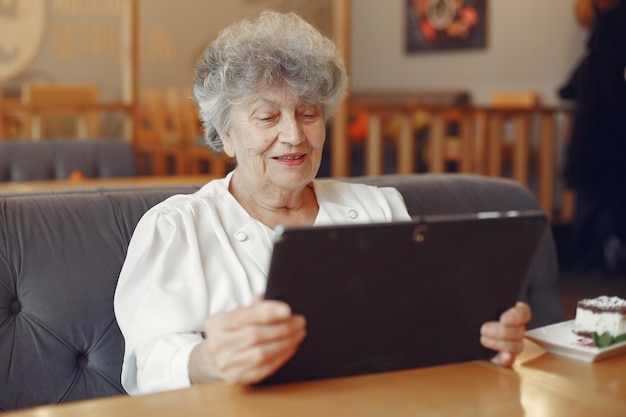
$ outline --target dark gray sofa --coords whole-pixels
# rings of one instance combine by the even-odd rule
[[[87,178],[102,178],[135,176],[136,168],[134,151],[132,145],[120,139],[102,139],[86,141],[55,139],[37,141],[0,141],[0,182],[15,181],[54,180],[67,179],[73,171],[78,170]]]
[[[4,410],[121,394],[120,373],[123,354],[123,340],[113,314],[113,294],[130,237],[138,220],[148,208],[172,194],[194,192],[196,185],[172,188],[104,189],[12,195],[0,195],[0,358],[0,410]],[[509,180],[457,174],[416,174],[353,178],[349,180],[397,187],[403,195],[412,214],[453,213],[538,208],[534,197],[524,188]],[[526,287],[520,297],[526,300],[531,293],[534,318],[531,327],[561,320],[558,290],[557,258],[552,236],[548,227],[528,274]]]

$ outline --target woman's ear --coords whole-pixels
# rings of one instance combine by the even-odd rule
[[[232,136],[230,134],[228,130],[227,131],[220,135],[223,145],[223,150],[226,155],[232,158],[235,158],[235,153],[234,149]]]

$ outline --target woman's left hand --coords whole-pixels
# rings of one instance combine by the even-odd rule
[[[521,353],[523,346],[523,341],[527,324],[531,318],[531,309],[526,303],[518,302],[515,306],[502,313],[498,321],[487,322],[483,324],[480,331],[481,335],[481,344],[485,347],[499,352],[492,360],[493,363],[505,366],[511,366],[513,363],[517,354]]]

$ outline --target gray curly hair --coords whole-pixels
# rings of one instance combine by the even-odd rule
[[[334,44],[311,25],[294,13],[284,13],[265,11],[254,21],[245,20],[232,24],[220,32],[216,40],[209,45],[196,65],[193,89],[193,97],[198,107],[203,126],[206,143],[217,152],[223,152],[223,144],[219,134],[228,128],[230,108],[261,88],[286,85],[292,93],[309,103],[320,103],[326,122],[334,108],[342,100],[346,90],[347,78],[344,63]]]

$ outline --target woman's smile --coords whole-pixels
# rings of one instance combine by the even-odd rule
[[[307,154],[305,153],[288,153],[290,154],[285,154],[277,156],[270,158],[278,162],[282,165],[291,166],[299,166],[304,164]]]

